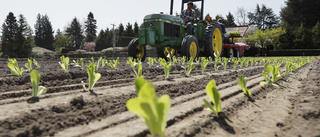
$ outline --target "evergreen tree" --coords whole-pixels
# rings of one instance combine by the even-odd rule
[[[313,28],[312,31],[312,39],[314,48],[319,49],[320,49],[320,23],[319,20]]]
[[[100,51],[106,48],[107,48],[108,44],[107,43],[107,37],[106,33],[102,30],[101,30],[98,35],[97,39],[96,40],[96,46],[95,50],[98,51]]]
[[[14,49],[14,52],[18,55],[16,56],[22,58],[27,58],[30,54],[31,56],[32,48],[32,43],[33,39],[31,30],[27,23],[25,18],[24,16],[20,14],[19,16],[18,25],[16,32],[15,38],[15,42],[14,42],[16,49]]]
[[[94,41],[95,37],[96,38],[97,29],[96,31],[97,27],[96,25],[97,21],[94,18],[94,16],[92,12],[89,12],[88,17],[87,15],[87,20],[85,22],[85,31],[87,35],[85,35],[91,38],[86,38],[87,43],[88,42],[90,42]],[[92,39],[93,36],[93,41]],[[88,40],[90,41],[87,41]]]
[[[226,21],[225,25],[228,26],[236,26],[235,21],[234,23],[235,19],[234,21],[234,16],[229,12],[227,16],[226,17]]]
[[[125,33],[126,31],[126,36],[130,37],[134,37],[134,32],[133,31],[132,24],[128,23],[126,27]]]
[[[276,16],[273,12],[271,8],[268,8],[264,5],[262,5],[261,9],[260,7],[257,3],[257,5],[256,9],[254,13],[249,12],[248,15],[249,21],[249,25],[256,25],[258,28],[263,30],[267,29],[271,29],[275,27],[276,27],[279,22],[279,17]]]
[[[82,41],[84,38],[83,34],[82,27],[77,19],[78,18],[74,18],[69,27],[67,27],[66,31],[66,35],[69,36],[73,35],[72,36],[72,45],[74,46],[71,46],[77,49],[80,49]]]
[[[133,28],[134,34],[135,35],[133,36],[138,37],[138,35],[139,27],[137,22],[135,22],[134,25],[134,30]]]
[[[37,20],[35,26],[35,41],[36,45],[44,48],[52,50],[54,49],[53,45],[54,41],[54,35],[53,37],[54,32],[52,28],[51,21],[50,23],[49,18],[47,15],[41,16],[39,13],[37,16]]]
[[[281,9],[280,14],[283,25],[297,28],[300,27],[300,26],[303,21],[305,29],[306,28],[311,28],[316,25],[317,22],[320,21],[320,1],[318,0],[288,0],[286,1],[286,5],[285,7]]]
[[[14,54],[14,44],[15,40],[14,39],[16,33],[17,27],[18,29],[17,22],[16,18],[12,12],[8,12],[10,13],[8,14],[5,21],[2,26],[2,34],[1,38],[2,44],[1,52],[4,53],[1,55],[5,56],[6,55],[12,57],[17,56],[15,52]]]
[[[125,31],[124,33],[124,27],[122,23],[119,24],[118,32],[118,36],[124,36]]]
[[[310,30],[305,28],[304,25],[304,23],[301,23],[300,27],[296,29],[294,33],[295,35],[294,45],[296,49],[309,49],[313,48],[312,43],[312,39]]]

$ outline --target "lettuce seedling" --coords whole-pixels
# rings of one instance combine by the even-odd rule
[[[28,61],[29,62],[25,63],[25,67],[27,68],[27,71],[31,72],[32,70],[32,60],[28,59]]]
[[[138,59],[138,64],[136,61],[136,60],[131,57],[129,57],[127,61],[127,64],[131,66],[133,70],[137,77],[137,78],[142,77],[142,72],[143,66],[140,59],[139,61]],[[136,72],[135,67],[137,65],[137,70]]]
[[[7,65],[10,69],[11,74],[14,75],[18,76],[22,76],[23,71],[23,67],[21,68],[19,68],[18,63],[16,59],[8,59],[8,61],[9,61]]]
[[[286,72],[286,76],[287,75],[293,71],[293,66],[292,62],[290,62],[288,61],[285,65],[286,70],[285,74]]]
[[[34,66],[35,64],[37,68],[40,68],[40,66],[36,60],[34,58],[33,60]]]
[[[87,68],[88,77],[89,81],[89,85],[88,89],[86,89],[84,82],[82,81],[83,86],[85,90],[89,90],[91,92],[93,92],[93,88],[96,82],[101,78],[101,74],[99,73],[95,73],[95,65],[94,63],[90,63],[90,64]]]
[[[169,78],[169,74],[172,67],[171,63],[171,61],[168,65],[165,59],[160,58],[159,60],[160,64],[164,67],[165,79],[168,79]]]
[[[260,86],[264,86],[266,84],[270,86],[276,86],[280,88],[281,90],[283,87],[277,84],[275,84],[276,81],[282,77],[280,65],[276,65],[272,66],[272,65],[265,64],[265,69],[262,73],[265,79],[265,81],[259,82]]]
[[[47,89],[44,87],[43,86],[39,86],[40,79],[41,75],[37,70],[32,70],[30,73],[30,77],[32,85],[32,97],[39,97],[41,95],[46,93]]]
[[[206,88],[206,92],[209,97],[213,103],[214,104],[214,108],[206,99],[203,99],[203,100],[205,104],[208,108],[211,111],[216,114],[218,114],[221,110],[221,101],[220,94],[221,94],[217,89],[215,80],[211,80],[207,85]]]
[[[192,56],[189,61],[188,66],[186,70],[186,76],[189,76],[191,72],[196,66],[196,64],[193,64],[193,60],[194,60]]]
[[[135,81],[136,83],[136,89],[140,91],[138,91],[138,96],[137,98],[133,98],[127,101],[126,105],[128,110],[129,111],[139,116],[142,120],[147,126],[152,136],[159,136],[164,137],[165,135],[165,129],[167,124],[166,119],[167,121],[167,114],[171,106],[170,99],[171,98],[167,95],[162,95],[159,99],[156,95],[155,89],[151,82],[147,82],[144,80],[140,80],[143,78],[139,78]]]
[[[240,60],[238,59],[234,59],[233,63],[234,61],[234,69],[236,69],[238,65]]]
[[[228,69],[227,68],[227,65],[229,61],[229,59],[228,58],[224,58],[224,62],[222,63],[220,63],[224,66],[224,70]]]
[[[242,68],[244,63],[245,63],[245,59],[240,59],[240,68]]]
[[[246,83],[247,85],[247,81],[246,76],[245,78],[242,74],[240,77],[236,79],[237,84],[238,84],[246,96],[249,97],[251,96],[251,92],[247,89]]]
[[[60,57],[61,61],[62,62],[59,62],[60,65],[65,72],[68,72],[69,58],[69,57],[62,56]]]
[[[216,72],[218,69],[218,65],[219,59],[216,58],[215,61],[214,68]]]
[[[205,69],[207,66],[209,62],[209,60],[205,58],[202,58],[202,64],[201,62],[202,71],[202,75],[204,73]]]
[[[79,63],[79,59],[75,60],[73,60],[73,63],[69,63],[74,67],[81,67]]]
[[[81,66],[81,70],[83,70],[85,66],[84,67],[84,62],[83,58],[80,58]]]
[[[183,66],[186,61],[186,56],[183,56],[180,61],[181,61],[181,63]]]
[[[121,63],[119,63],[119,58],[118,56],[116,60],[111,60],[113,61],[109,60],[111,61],[108,63],[109,66],[117,70],[117,65]]]
[[[154,64],[154,59],[150,57],[148,59],[149,68],[151,68]]]

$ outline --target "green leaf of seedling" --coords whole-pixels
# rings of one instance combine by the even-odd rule
[[[221,111],[221,100],[220,95],[221,93],[217,91],[215,80],[211,80],[207,85],[206,88],[207,94],[214,104],[215,108],[214,111],[216,114]]]
[[[146,83],[145,79],[144,79],[140,77],[141,78],[137,78],[135,81],[135,85],[137,93],[139,93],[140,90],[142,86]]]
[[[213,106],[205,99],[203,99],[203,101],[209,110],[213,112],[214,114],[215,112]]]
[[[33,61],[34,65],[38,66],[36,67],[39,68],[40,68],[40,66],[36,60],[34,58]]]
[[[33,93],[32,91],[32,96],[34,97],[38,97],[43,94],[46,93],[47,89],[44,87],[43,86],[39,86],[39,83],[41,75],[37,70],[32,70],[30,73],[30,77],[32,85]]]

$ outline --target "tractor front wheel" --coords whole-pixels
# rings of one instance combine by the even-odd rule
[[[195,36],[191,35],[189,35],[185,37],[182,42],[181,48],[182,56],[186,56],[188,58],[193,57],[191,58],[195,58],[194,59],[198,57],[199,53],[199,45],[197,40]]]
[[[132,40],[131,40],[128,46],[128,53],[129,57],[133,57],[135,59],[141,59],[141,61],[144,61],[146,57],[146,47],[145,45],[141,45],[139,44],[139,40],[140,39],[136,38]]]
[[[173,48],[167,47],[157,47],[156,50],[157,57],[160,58],[166,59],[167,61],[172,58],[175,54],[175,50]]]
[[[205,39],[204,52],[207,57],[217,58],[218,57],[222,57],[223,55],[223,39],[220,26],[217,24],[210,24],[206,29],[205,35]]]

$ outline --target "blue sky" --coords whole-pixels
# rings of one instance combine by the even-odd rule
[[[82,24],[82,26],[89,12],[93,12],[94,16],[97,21],[98,31],[101,29],[112,28],[111,24],[114,23],[117,25],[121,23],[125,25],[129,22],[133,24],[136,21],[141,24],[145,15],[155,13],[162,11],[169,14],[170,10],[170,0],[53,0],[5,0],[1,2],[0,19],[1,27],[9,12],[13,12],[17,18],[19,14],[23,14],[26,18],[29,25],[34,29],[34,25],[36,21],[37,14],[39,13],[42,15],[47,14],[52,24],[54,30],[60,28],[61,32],[71,22],[74,17],[77,17]],[[205,0],[204,15],[208,13],[212,16],[219,14],[224,16],[230,12],[236,17],[237,8],[243,7],[249,12],[253,12],[257,4],[261,5],[265,4],[268,8],[272,8],[275,14],[279,15],[281,8],[285,6],[285,0]],[[181,0],[175,0],[174,7],[174,13],[181,11]],[[200,3],[196,3],[200,8]]]

